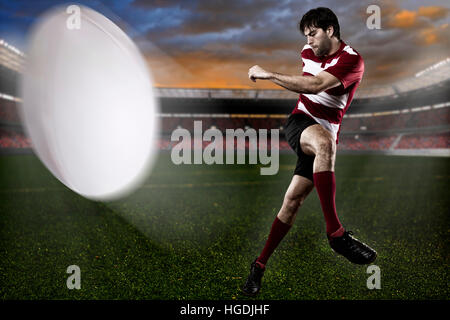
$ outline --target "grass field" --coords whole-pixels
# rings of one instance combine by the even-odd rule
[[[141,189],[121,201],[103,203],[87,200],[69,190],[51,175],[34,155],[9,155],[0,157],[0,298],[7,299],[226,299],[249,300],[238,290],[247,277],[250,262],[259,254],[291,178],[295,158],[290,155],[280,155],[280,172],[274,176],[260,176],[258,165],[172,165],[169,154],[161,154],[152,175]],[[316,192],[312,192],[299,212],[295,224],[269,262],[263,281],[263,290],[256,299],[308,300],[313,299],[449,299],[450,171],[449,158],[339,155],[336,167],[338,213],[345,227],[354,231],[355,236],[375,248],[379,255],[375,263],[381,270],[381,290],[368,290],[366,266],[353,265],[331,251],[326,241],[324,220]],[[81,290],[68,290],[66,267],[77,264],[81,270]]]

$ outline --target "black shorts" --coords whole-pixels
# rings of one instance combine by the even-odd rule
[[[303,113],[298,113],[296,114],[292,114],[289,116],[284,128],[284,131],[287,142],[297,155],[298,157],[297,163],[294,171],[294,175],[299,175],[307,178],[313,181],[313,163],[316,156],[310,156],[304,153],[301,148],[300,143],[300,137],[303,131],[309,126],[317,124],[317,122],[307,115]]]

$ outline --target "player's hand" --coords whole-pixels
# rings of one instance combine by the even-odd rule
[[[268,72],[259,66],[257,64],[249,69],[248,75],[250,80],[251,79],[254,82],[256,82],[256,79],[269,79],[271,76],[270,72]]]

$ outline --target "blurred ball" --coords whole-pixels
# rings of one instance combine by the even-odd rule
[[[20,112],[22,120],[35,152],[48,169],[65,185],[85,197],[95,200],[114,200],[129,194],[138,187],[148,175],[156,153],[155,144],[158,127],[156,117],[157,107],[153,93],[151,77],[147,66],[138,49],[127,35],[110,20],[93,10],[83,6],[57,7],[43,15],[33,29],[29,37],[26,67],[21,86],[23,102]]]

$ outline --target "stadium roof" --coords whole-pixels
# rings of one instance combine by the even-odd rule
[[[2,39],[0,39],[0,64],[8,68],[21,73],[24,63],[24,54],[19,50]]]

